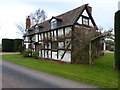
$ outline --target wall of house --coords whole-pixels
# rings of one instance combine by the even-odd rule
[[[80,17],[79,18],[77,22],[78,23],[82,25],[82,24],[86,22],[85,19],[84,21],[82,17],[84,16],[89,18],[89,16],[86,10],[84,10],[84,11]],[[89,26],[93,27],[93,25],[91,19],[89,19]]]
[[[59,56],[58,60],[57,58],[57,52],[53,51],[52,54],[52,58],[51,57],[51,51],[45,50],[42,50],[42,52],[40,50],[39,53],[39,57],[46,58],[48,58],[53,59],[67,62],[71,62],[71,52],[66,52],[66,53],[63,58],[62,60],[61,58],[64,52],[63,50],[59,50],[58,58]],[[48,52],[48,57],[47,55]],[[40,54],[42,53],[42,55]],[[44,52],[45,51],[45,54]],[[45,56],[44,57],[44,55],[45,55]]]
[[[71,51],[66,51],[65,55],[64,56],[62,55],[64,54],[65,50],[70,42],[71,42],[71,36],[70,38],[71,33],[70,35],[72,29],[70,28],[72,27],[66,27],[66,29],[65,27],[63,31],[63,28],[59,29],[57,30],[59,31],[53,30],[55,31],[50,32],[42,33],[39,34],[39,42],[42,46],[42,50],[40,51],[39,52],[39,57],[45,58],[49,58],[57,60],[59,60],[67,62],[71,62]],[[35,37],[35,41],[38,42],[38,37],[36,34]],[[68,49],[71,49],[71,45],[70,45]],[[45,40],[49,40],[52,39],[52,41],[47,41]],[[57,37],[57,33],[58,31],[58,36]],[[65,37],[67,38],[65,40],[64,36]],[[63,58],[61,57],[63,56]],[[65,35],[64,34],[65,32]]]
[[[69,45],[71,41],[71,34],[72,30],[71,27],[65,27],[67,28],[63,28],[56,30],[44,33],[36,34],[32,36],[31,35],[32,39],[31,40],[33,41],[30,41],[30,37],[29,36],[25,38],[24,42],[27,42],[25,43],[24,43],[26,47],[27,50],[29,47],[30,42],[33,42],[31,43],[32,47],[31,49],[34,51],[35,51],[35,43],[40,44],[42,46],[39,52],[39,57],[45,58],[56,59],[54,60],[59,60],[67,62],[71,62],[71,45]],[[65,50],[68,49],[70,50]],[[65,52],[65,54],[63,53]],[[64,57],[63,55],[64,54]]]
[[[28,47],[30,43],[26,43],[25,42],[26,50],[28,50]]]

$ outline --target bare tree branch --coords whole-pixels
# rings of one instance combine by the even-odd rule
[[[46,20],[47,16],[45,11],[44,10],[39,8],[39,9],[29,15],[31,19],[32,23],[31,21],[31,26],[35,26],[34,25],[42,22]],[[18,34],[23,35],[26,33],[25,29],[26,31],[25,25],[21,24],[16,24],[16,26],[19,30],[19,32],[15,32]]]
[[[46,13],[44,10],[39,8],[39,9],[35,11],[35,12],[30,14],[30,16],[32,20],[32,24],[34,25],[42,22],[47,18]]]
[[[25,34],[25,26],[22,24],[16,24],[16,26],[19,30],[19,32],[15,32],[18,34],[23,35]]]

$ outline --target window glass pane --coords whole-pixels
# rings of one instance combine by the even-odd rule
[[[39,32],[39,28],[38,27],[35,29],[35,33],[38,33]]]
[[[57,21],[52,21],[51,24],[51,29],[53,29],[57,27]]]
[[[89,19],[85,18],[83,18],[83,24],[88,25],[89,25]]]

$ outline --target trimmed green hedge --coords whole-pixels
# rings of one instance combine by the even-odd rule
[[[14,52],[19,51],[20,44],[21,46],[22,44],[22,39],[2,39],[2,52]]]
[[[19,49],[22,44],[22,39],[15,39],[14,42],[14,50],[17,51],[21,51]]]
[[[14,40],[12,39],[2,39],[2,51],[5,52],[13,52],[14,50]]]
[[[115,68],[120,71],[120,11],[117,11],[115,14],[115,29],[114,27],[115,33]]]

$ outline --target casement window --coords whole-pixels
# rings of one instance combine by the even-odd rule
[[[51,29],[53,29],[57,27],[57,20],[55,19],[54,18],[51,22]]]
[[[84,17],[82,19],[82,24],[87,25],[89,25],[89,19]]]

